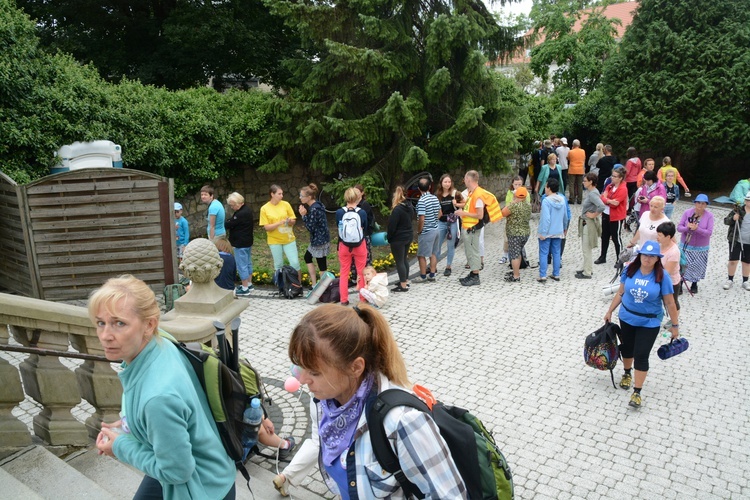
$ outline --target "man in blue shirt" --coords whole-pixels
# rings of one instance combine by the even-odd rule
[[[417,254],[420,271],[420,278],[415,282],[435,281],[435,277],[437,265],[437,254],[439,251],[439,240],[438,219],[442,214],[439,201],[436,196],[430,193],[431,181],[427,178],[423,178],[419,180],[418,186],[420,191],[420,197],[417,203],[416,207],[418,219],[418,247]],[[430,260],[429,276],[427,276],[427,260],[428,256]]]
[[[209,205],[207,217],[207,231],[208,239],[213,240],[218,237],[225,237],[226,233],[224,225],[225,217],[225,210],[223,206],[218,200],[214,199],[214,191],[212,186],[206,185],[201,188],[200,194],[201,198],[201,202]]]

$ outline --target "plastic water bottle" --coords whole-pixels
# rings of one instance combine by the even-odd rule
[[[250,451],[256,444],[258,440],[258,435],[263,415],[263,411],[261,407],[260,400],[257,398],[253,398],[243,414],[243,422],[245,425],[243,432],[243,447],[245,452],[243,458],[244,461]]]

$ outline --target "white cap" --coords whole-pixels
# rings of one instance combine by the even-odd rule
[[[564,137],[562,138],[561,139],[562,144],[567,145],[568,145],[568,143],[567,138]]]
[[[183,206],[180,203],[176,202],[174,204],[174,210],[183,210]]]

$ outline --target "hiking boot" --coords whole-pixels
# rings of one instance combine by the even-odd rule
[[[508,276],[505,276],[504,281],[509,282],[520,282],[520,276],[516,278],[512,274]]]
[[[467,276],[459,280],[462,286],[470,286],[479,285],[480,283],[479,274],[469,273]]]
[[[619,384],[621,388],[626,390],[631,388],[633,379],[631,374],[627,373],[624,373]]]
[[[280,496],[287,497],[290,495],[286,489],[286,484],[285,477],[279,474],[274,477],[272,481],[275,489],[279,492]]]
[[[697,294],[698,292],[697,282],[694,282],[691,284],[690,291],[693,294]]]
[[[283,460],[287,459],[292,452],[296,446],[296,442],[293,437],[289,436],[285,440],[288,444],[288,448],[284,449],[279,449],[279,460]]]
[[[640,394],[635,392],[631,395],[631,397],[629,402],[629,406],[636,408],[640,408],[642,404],[642,398]]]
[[[449,267],[445,269],[443,274],[446,278],[447,277],[451,276],[452,271]]]
[[[733,281],[731,280],[727,280],[723,286],[724,291],[725,290],[729,290],[733,285]]]

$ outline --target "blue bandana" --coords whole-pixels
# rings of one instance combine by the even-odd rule
[[[351,446],[353,437],[359,420],[366,403],[366,399],[374,383],[374,376],[371,372],[363,381],[352,398],[347,402],[339,407],[333,399],[321,400],[322,417],[319,426],[319,436],[321,444],[323,464],[330,465]]]

